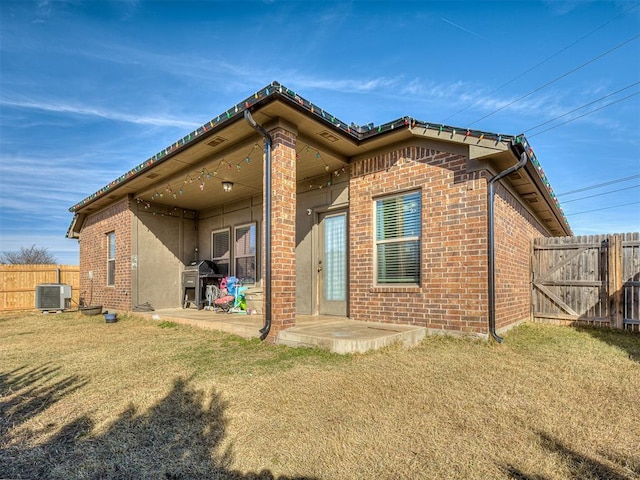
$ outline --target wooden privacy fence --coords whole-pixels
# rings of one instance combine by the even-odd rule
[[[532,299],[534,320],[551,321],[558,323],[579,323],[610,326],[614,328],[640,330],[640,233],[571,237],[539,238],[532,242]]]
[[[31,310],[35,309],[35,287],[40,284],[47,283],[59,283],[72,285],[72,304],[77,305],[79,298],[79,289],[80,279],[79,266],[75,265],[0,265],[0,311],[8,311]]]

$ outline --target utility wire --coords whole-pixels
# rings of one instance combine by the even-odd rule
[[[592,189],[610,185],[614,184],[637,178],[640,178],[640,174],[630,176],[621,178],[620,178],[605,182],[585,187],[579,189],[561,193],[555,195],[557,196],[570,195],[570,194],[577,193]]]
[[[467,125],[469,127],[522,100],[558,81],[572,74],[590,64],[609,54],[634,40],[636,40],[640,35],[636,35],[605,52],[595,57],[575,68],[533,90],[532,91],[501,107],[473,122]]]
[[[600,196],[627,190],[640,187],[640,183],[639,185],[636,185],[619,189],[614,190],[600,193],[592,195],[581,197],[574,199],[562,201],[562,205],[569,203],[582,200]]]
[[[616,91],[592,101],[577,108],[568,112],[537,125],[526,130],[525,129],[525,133],[538,128],[561,118],[584,108],[621,92],[637,85],[640,84],[640,81],[634,83]]]
[[[598,209],[573,213],[565,213],[567,216],[578,215],[582,214],[595,212],[605,210],[616,208],[633,205],[640,204],[640,200],[639,202],[634,202],[623,204],[606,207]]]
[[[631,10],[635,8],[640,4],[635,4],[610,20],[584,35],[575,41],[528,69],[490,92],[487,96],[492,95],[503,88],[519,79],[542,65],[570,48],[594,33],[608,25],[624,15]],[[445,122],[451,118],[465,111],[474,106],[478,105],[481,101],[477,101],[450,115],[444,119]]]
[[[578,119],[596,112],[614,104],[619,103],[623,101],[636,95],[640,94],[640,92],[636,92],[628,96],[607,104],[578,116],[572,118],[564,122],[560,123],[541,131],[534,134],[528,136],[528,138],[532,138],[536,136],[546,132],[550,130],[556,129],[558,127],[574,121]]]

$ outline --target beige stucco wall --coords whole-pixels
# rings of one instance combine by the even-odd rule
[[[261,236],[259,234],[262,224],[262,220],[263,212],[261,195],[256,195],[198,212],[198,225],[197,229],[198,249],[198,259],[203,260],[203,259],[210,260],[212,257],[212,232],[225,228],[230,228],[231,236],[231,242],[234,242],[234,227],[252,223],[256,223],[257,233],[257,246],[256,244],[257,256],[256,260],[258,272],[257,275],[258,283],[262,277],[262,273],[260,269]]]
[[[197,243],[197,232],[194,228],[195,224],[193,212],[179,209],[169,210],[165,207],[153,207],[147,208],[142,204],[135,204],[133,208],[131,261],[132,279],[132,307],[149,302],[155,308],[180,307],[182,298],[181,273],[184,265],[192,260]]]
[[[316,313],[317,297],[317,272],[318,236],[317,227],[319,215],[336,208],[345,208],[348,203],[348,173],[344,173],[339,177],[335,177],[330,186],[324,185],[320,188],[320,180],[310,183],[317,186],[310,188],[304,186],[298,191],[297,198],[296,223],[296,310],[298,314],[307,315]],[[321,179],[326,182],[326,178]]]

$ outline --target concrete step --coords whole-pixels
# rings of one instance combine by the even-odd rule
[[[279,332],[276,343],[293,347],[317,347],[327,349],[334,353],[344,354],[351,353],[361,353],[382,348],[398,342],[406,347],[416,345],[424,339],[427,333],[427,329],[423,327],[355,321],[351,320],[339,320],[341,321],[321,323],[307,326],[296,326]]]

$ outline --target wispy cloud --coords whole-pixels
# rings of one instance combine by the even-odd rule
[[[584,7],[589,4],[594,2],[591,0],[544,0],[544,4],[549,8],[552,13],[558,16],[562,16],[570,13],[577,8]]]
[[[487,40],[487,38],[479,34],[461,26],[445,18],[441,18],[441,20],[448,24],[452,25],[452,26],[470,34],[475,36],[484,40]]]
[[[364,79],[342,79],[316,78],[305,76],[300,76],[294,73],[286,75],[291,81],[291,85],[297,88],[311,88],[335,91],[346,93],[367,93],[378,90],[389,88],[397,84],[397,80],[385,77]]]
[[[76,104],[59,103],[31,100],[16,100],[8,98],[1,98],[0,105],[10,107],[44,111],[55,113],[98,117],[114,121],[146,125],[176,127],[195,128],[199,125],[197,122],[189,121],[163,116],[156,116],[138,115]]]
[[[54,211],[65,212],[81,195],[91,193],[122,173],[120,166],[115,165],[111,168],[98,168],[94,165],[82,168],[84,162],[82,156],[71,158],[58,158],[34,156],[17,156],[5,155],[0,166],[0,176],[2,180],[2,189],[0,193],[0,199],[5,210],[13,210],[25,215],[36,213],[41,214],[38,210],[34,210],[33,205],[47,205]],[[91,177],[87,177],[86,168],[91,168]]]

